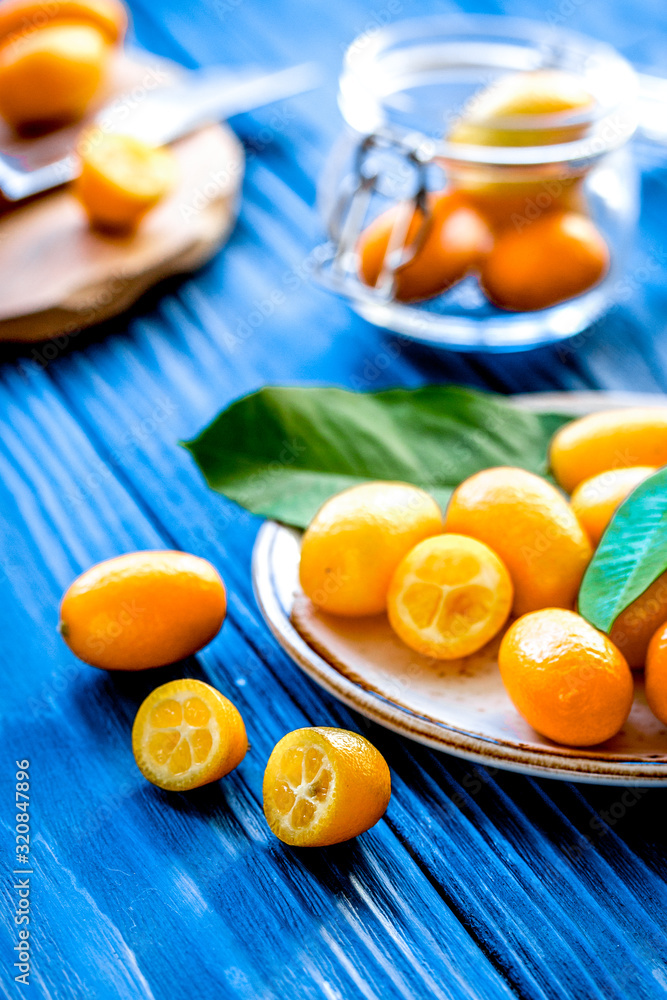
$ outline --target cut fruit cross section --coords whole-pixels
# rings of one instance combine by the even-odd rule
[[[219,779],[239,764],[247,749],[247,738],[242,718],[233,704],[215,689],[201,681],[187,679],[169,682],[152,692],[140,707],[133,728],[133,750],[138,767],[149,781],[166,790],[188,790]]]
[[[401,562],[393,577],[388,596],[388,617],[393,630],[410,647],[423,655],[439,659],[453,659],[469,655],[480,649],[497,634],[507,620],[513,600],[513,587],[508,571],[497,555],[486,545],[474,539],[455,534],[442,534],[419,543]]]
[[[268,762],[264,778],[264,811],[272,831],[284,842],[293,846],[325,846],[347,840],[369,829],[383,815],[389,801],[391,785],[389,771],[383,757],[365,738],[351,732],[333,728],[320,727],[298,730],[285,736],[275,747]]]
[[[316,746],[291,748],[284,752],[281,762],[282,777],[275,785],[275,804],[278,812],[284,816],[283,823],[295,830],[300,830],[312,824],[316,819],[317,814],[326,810],[327,799],[334,793],[335,780],[327,757]]]

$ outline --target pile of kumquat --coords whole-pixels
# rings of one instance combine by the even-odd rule
[[[551,440],[550,468],[560,490],[547,479],[517,467],[485,468],[455,488],[444,517],[434,499],[426,491],[405,483],[373,482],[353,487],[329,499],[317,513],[303,536],[299,578],[304,593],[317,608],[331,615],[355,617],[385,613],[397,637],[417,653],[440,661],[472,656],[504,631],[498,654],[501,678],[515,707],[534,729],[557,743],[580,747],[601,743],[619,732],[628,717],[633,697],[632,668],[646,667],[647,700],[656,717],[667,724],[667,572],[620,614],[606,636],[575,611],[579,589],[589,561],[617,508],[642,481],[667,462],[667,410],[658,406],[597,413],[564,425]]]
[[[469,274],[475,274],[487,299],[501,309],[519,312],[544,309],[577,296],[594,287],[608,273],[610,258],[607,244],[589,216],[583,186],[584,174],[540,180],[502,180],[490,166],[448,167],[448,187],[428,196],[422,208],[404,202],[393,206],[371,222],[358,240],[359,276],[364,283],[375,288],[390,270],[386,257],[394,230],[405,231],[401,262],[391,272],[393,298],[402,302],[415,302],[441,295]],[[509,75],[480,93],[447,136],[448,142],[485,146],[551,145],[583,138],[588,126],[580,121],[594,110],[595,102],[576,77],[559,70],[538,70]]]
[[[426,490],[402,482],[367,482],[334,495],[320,507],[303,536],[299,578],[305,595],[319,611],[346,619],[385,614],[399,642],[431,660],[458,660],[475,655],[495,640],[501,679],[518,712],[539,733],[559,744],[585,748],[606,741],[623,729],[633,701],[632,668],[645,668],[647,703],[659,720],[667,724],[667,570],[617,617],[606,635],[575,611],[582,578],[619,505],[660,466],[667,465],[667,407],[642,407],[596,413],[563,425],[552,438],[548,459],[555,483],[518,467],[493,467],[476,472],[455,489],[444,514]],[[92,566],[70,585],[61,602],[59,632],[74,654],[89,664],[107,670],[134,671],[161,667],[194,654],[218,634],[227,613],[226,589],[217,571],[207,560],[179,551],[140,551],[118,556]],[[264,814],[274,835],[293,846],[323,846],[348,840],[370,828],[383,816],[391,797],[391,775],[382,754],[360,734],[331,727],[309,727],[286,734],[270,752],[263,779]],[[217,689],[201,680],[183,677],[157,686],[140,705],[131,734],[136,765],[150,782],[168,791],[184,792],[220,779],[239,766],[249,748],[244,721],[237,707]]]

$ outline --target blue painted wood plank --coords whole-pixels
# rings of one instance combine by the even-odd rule
[[[61,694],[56,677],[73,658],[60,643],[44,664],[42,632],[53,629],[57,595],[72,575],[65,562],[85,564],[128,546],[124,525],[133,524],[131,547],[170,543],[113,476],[100,475],[100,458],[83,440],[70,441],[71,419],[55,393],[32,413],[14,416],[20,433],[2,442],[2,455],[21,472],[11,482],[12,496],[41,539],[53,535],[52,594],[42,606],[19,608],[20,626],[4,650],[10,661],[21,653],[45,666],[43,677],[27,677],[29,692],[41,680],[45,704],[34,711],[30,740],[36,760],[33,781],[46,805],[36,840],[37,876],[54,896],[72,899],[81,920],[92,920],[100,933],[82,949],[76,936],[61,939],[53,929],[63,915],[59,905],[48,911],[36,938],[36,962],[53,952],[90,994],[104,996],[102,982],[112,983],[113,995],[168,995],[170,987],[185,991],[192,970],[154,961],[157,935],[186,942],[206,996],[225,980],[231,958],[243,972],[241,988],[229,988],[229,996],[281,995],[297,985],[305,948],[322,983],[349,994],[355,979],[369,985],[386,978],[400,995],[475,996],[459,969],[463,957],[490,996],[509,996],[503,982],[402,849],[389,827],[382,825],[361,844],[340,850],[340,861],[307,860],[277,844],[263,821],[259,799],[263,763],[278,735],[307,721],[282,682],[266,675],[259,661],[250,685],[243,666],[254,652],[231,621],[201,659],[205,676],[233,696],[248,721],[253,746],[250,757],[223,787],[188,797],[168,796],[146,785],[136,774],[130,753],[129,730],[138,701],[155,683],[183,672],[180,666],[150,677],[115,678],[81,666]],[[69,476],[68,452],[78,446],[77,468],[85,483],[97,474],[105,487],[89,494],[85,508],[68,520],[67,497],[79,484]],[[14,746],[23,738],[24,722],[18,713],[5,725],[5,738]],[[429,945],[427,964],[413,949],[407,931]],[[347,957],[352,973],[333,961],[332,941]],[[189,915],[193,894],[201,905],[202,926]],[[122,899],[123,875],[130,880],[132,900]],[[318,989],[300,984],[302,996],[320,996]],[[58,489],[48,492],[43,481],[51,473]],[[317,931],[326,913],[327,938]],[[203,676],[194,660],[185,670]],[[444,940],[433,937],[433,925],[442,928]],[[291,922],[285,927],[282,913],[291,912]],[[150,986],[143,970],[150,963]],[[32,398],[42,400],[38,384]],[[55,434],[37,433],[56,426]],[[87,789],[83,805],[78,789]],[[446,977],[447,993],[438,985]]]
[[[177,0],[133,4],[137,40],[190,66],[218,62],[280,66],[313,56],[327,71],[325,90],[235,120],[249,153],[241,219],[226,251],[193,278],[167,283],[124,317],[63,347],[7,349],[0,377],[0,667],[5,683],[3,745],[33,757],[35,770],[35,993],[44,997],[161,998],[180,996],[270,998],[293,994],[316,1000],[426,996],[454,998],[650,998],[665,994],[664,792],[647,792],[626,806],[615,789],[577,788],[486,771],[406,743],[353,715],[310,684],[276,646],[261,621],[250,590],[249,559],[258,521],[209,491],[176,441],[193,435],[225,402],[266,382],[332,383],[363,388],[453,380],[506,392],[595,387],[664,390],[667,383],[663,238],[666,204],[662,162],[642,153],[644,208],[631,270],[637,278],[628,298],[597,329],[567,345],[504,358],[437,354],[372,328],[308,279],[311,254],[322,233],[315,206],[315,181],[340,125],[335,106],[335,77],[345,43],[383,18],[386,9],[348,0],[332,6],[217,0],[186,8]],[[221,569],[230,591],[230,615],[220,636],[197,658],[147,676],[115,678],[76,662],[54,631],[58,595],[80,569],[117,552],[149,546],[178,546],[208,557]],[[385,821],[353,844],[314,854],[284,848],[269,834],[260,809],[262,768],[275,741],[289,729],[309,723],[337,724],[365,731],[387,756],[394,776],[394,797]],[[133,764],[128,736],[137,704],[156,683],[183,674],[206,678],[231,696],[246,717],[253,746],[240,768],[217,787],[171,797],[144,783]],[[601,34],[640,58],[667,38],[667,14],[644,6],[631,12],[619,0],[604,9],[579,4],[567,24]],[[7,996],[19,995],[10,980],[11,892],[4,884],[1,984]],[[545,17],[533,0],[498,1],[476,9]],[[456,10],[454,3],[416,1],[398,14]]]
[[[126,475],[133,478],[135,491],[145,487],[149,495],[158,499],[153,506],[160,519],[170,522],[169,528],[180,545],[191,548],[196,540],[191,534],[190,522],[198,523],[216,517],[216,511],[230,506],[223,500],[203,490],[202,502],[211,512],[197,511],[196,516],[186,521],[178,513],[188,504],[194,514],[192,483],[176,471],[189,457],[174,447],[173,442],[180,432],[178,424],[173,428],[168,421],[156,428],[148,441],[133,449]],[[87,365],[84,355],[74,355],[51,373],[60,387],[67,393],[70,366],[75,370],[72,384],[77,387],[77,397],[67,399],[67,405],[78,410],[82,422],[88,417],[97,425],[110,425],[110,415],[126,409],[131,425],[139,423],[144,414],[149,415],[152,400],[145,384],[134,392],[128,391],[126,366],[132,363],[132,358],[118,340],[110,340],[99,348],[93,364]],[[209,372],[212,395],[219,394],[224,372],[209,369],[209,356],[201,358],[201,378],[197,378],[191,363],[187,371],[169,360],[171,355],[181,353],[182,346],[164,338],[158,341],[155,337],[150,343],[151,353],[159,353],[160,388],[172,402],[174,414],[192,413],[189,387],[194,374],[196,383],[203,384],[205,371]],[[530,896],[540,888],[534,873],[530,894],[522,897],[520,905],[514,904],[519,914],[534,914],[524,927],[522,941],[527,942],[543,918]],[[562,902],[557,912],[569,933],[569,947],[580,948],[582,926],[574,926]],[[113,454],[121,454],[114,446],[116,434],[120,442],[128,436],[128,428],[116,420],[116,428],[107,443]],[[168,497],[160,499],[161,483],[168,482],[169,470],[176,473]],[[225,543],[229,527],[226,520],[218,538],[211,538],[212,545]],[[538,874],[544,859],[543,845],[534,846]],[[619,953],[625,963],[632,962],[632,949],[621,947]],[[561,953],[568,946],[558,935],[554,935],[554,948]],[[241,575],[245,578],[244,600],[250,599],[246,565]],[[489,909],[482,906],[477,920],[481,925],[489,915]],[[210,548],[204,553],[218,560],[223,558],[222,553]],[[468,889],[467,910],[473,905],[473,884]],[[443,845],[437,844],[437,855],[451,853],[451,845],[446,853]],[[122,401],[114,387],[115,383],[124,386]],[[233,521],[230,543],[238,533],[238,525]],[[511,943],[504,934],[500,941],[509,951]],[[225,546],[224,558],[231,559],[234,552]],[[599,917],[600,928],[605,927],[606,917],[605,913]],[[468,845],[471,836],[466,833],[459,838]],[[551,955],[549,968],[556,968],[555,955]],[[259,626],[250,618],[247,625],[255,630]],[[184,382],[185,404],[179,405]],[[607,988],[602,964],[598,971]],[[568,891],[576,893],[576,882],[568,886]],[[200,405],[208,405],[205,392]],[[146,447],[150,452],[142,458],[140,454]],[[191,349],[191,355],[198,358],[200,353]],[[590,902],[584,893],[583,900],[588,907]],[[177,496],[178,487],[182,488],[182,497]],[[496,916],[497,924],[502,927],[502,920]],[[543,953],[542,937],[538,952]],[[520,918],[515,917],[516,927],[520,925]],[[235,585],[242,586],[243,580],[235,581]],[[496,940],[495,949],[503,951]],[[494,880],[498,884],[499,877],[497,873]]]

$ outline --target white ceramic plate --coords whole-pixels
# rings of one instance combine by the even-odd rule
[[[570,749],[547,740],[526,724],[513,707],[500,680],[496,658],[498,640],[473,657],[455,661],[431,661],[412,652],[397,639],[383,616],[352,621],[319,613],[302,594],[298,584],[299,532],[268,521],[259,532],[253,557],[253,581],[258,604],[277,641],[311,678],[348,706],[387,728],[431,747],[491,766],[541,776],[606,784],[667,785],[667,728],[652,715],[645,702],[642,676],[637,674],[635,698],[630,718],[619,735],[597,747]],[[659,402],[667,405],[667,397],[629,393],[548,393],[514,398],[520,408],[583,414],[599,409]]]

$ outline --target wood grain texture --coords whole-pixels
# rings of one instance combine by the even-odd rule
[[[146,290],[167,277],[196,269],[209,259],[224,242],[234,224],[243,172],[243,151],[229,128],[213,125],[172,144],[180,177],[174,190],[144,220],[136,233],[117,237],[92,230],[78,200],[69,189],[61,189],[32,200],[0,217],[0,340],[38,341],[78,331],[113,317],[134,303]]]
[[[352,0],[330,5],[205,2],[193,9],[173,0],[132,6],[139,41],[191,66],[222,61],[279,67],[308,55],[322,60],[329,73],[326,89],[234,121],[245,142],[248,166],[241,219],[225,251],[197,275],[148,295],[128,316],[91,332],[23,348],[4,347],[0,379],[0,648],[5,788],[12,789],[13,759],[28,755],[34,775],[34,996],[65,1000],[169,1000],[196,994],[206,1000],[446,998],[565,1000],[654,1000],[666,992],[664,791],[635,792],[560,784],[491,772],[407,743],[353,715],[309,683],[273,642],[256,609],[250,587],[250,552],[259,522],[208,490],[177,441],[194,435],[224,403],[264,383],[326,382],[368,388],[452,380],[506,392],[598,387],[654,391],[667,389],[664,275],[660,248],[667,215],[663,174],[647,161],[641,235],[632,260],[632,293],[590,334],[567,346],[504,358],[440,356],[379,334],[310,282],[311,250],[319,236],[313,182],[338,128],[334,80],[344,42],[377,23],[383,11]],[[229,585],[229,617],[219,637],[195,660],[140,676],[116,678],[76,662],[55,632],[58,597],[75,575],[96,560],[139,547],[177,546],[213,560]],[[395,791],[385,820],[353,843],[317,853],[286,848],[269,834],[261,812],[261,777],[271,747],[286,731],[307,724],[343,725],[366,733],[388,758]],[[145,783],[133,764],[129,736],[134,713],[143,696],[160,682],[183,674],[207,679],[235,701],[245,717],[252,749],[238,770],[213,788],[171,796]],[[619,0],[601,10],[591,3],[577,8],[570,26],[602,35],[621,47],[632,37],[634,58],[649,58],[665,14],[654,12],[643,53],[639,6],[629,15]],[[22,995],[12,979],[12,882],[3,879],[0,985],[8,998]],[[11,802],[0,815],[6,859],[13,845]],[[544,17],[544,8],[517,0],[498,9]],[[434,9],[426,0],[416,0],[410,13]]]

